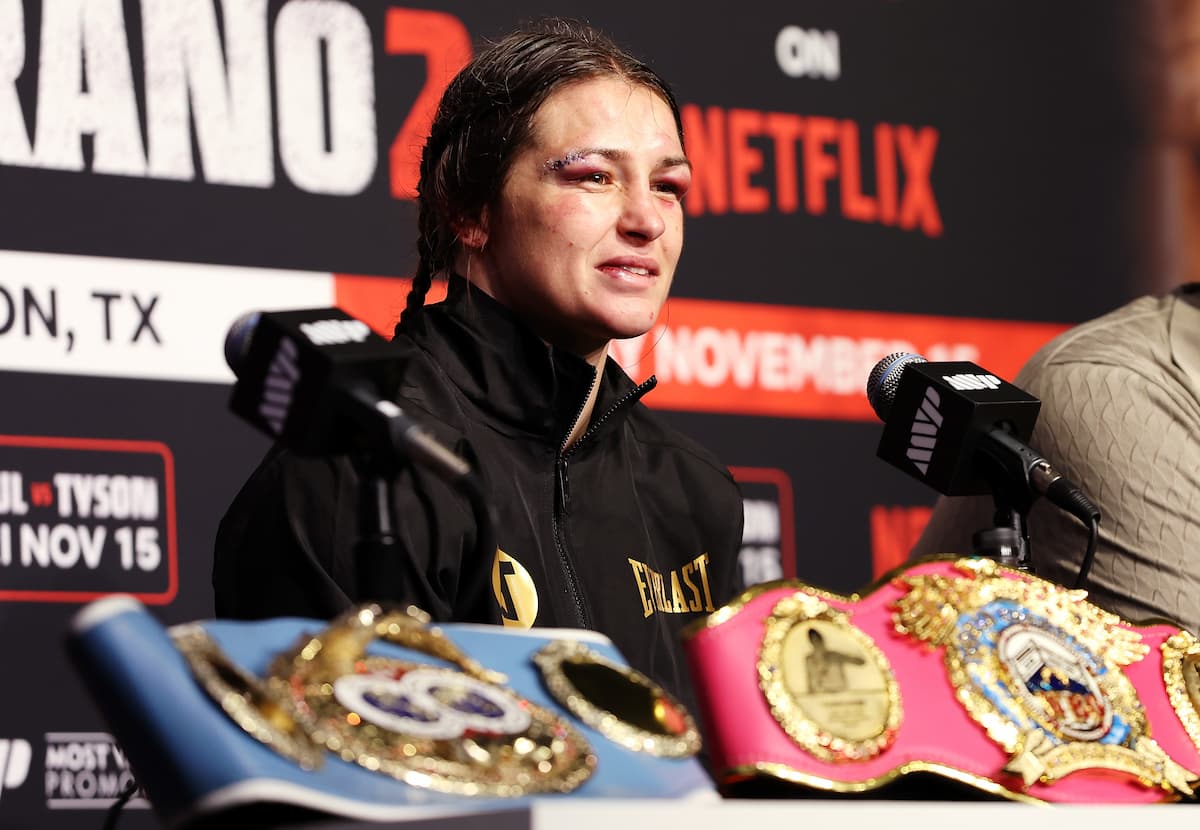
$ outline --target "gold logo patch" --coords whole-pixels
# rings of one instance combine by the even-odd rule
[[[515,559],[497,547],[492,573],[492,585],[495,598],[501,610],[503,625],[508,627],[531,628],[538,614],[539,602],[535,585],[527,570]]]

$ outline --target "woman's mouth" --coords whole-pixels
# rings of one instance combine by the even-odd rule
[[[598,269],[611,276],[616,278],[644,282],[654,279],[658,274],[658,269],[653,262],[620,259],[606,262],[600,265]]]

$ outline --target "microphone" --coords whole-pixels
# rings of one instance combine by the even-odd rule
[[[1037,398],[969,361],[931,363],[918,354],[896,352],[881,359],[869,375],[866,392],[874,411],[885,424],[877,456],[946,495],[981,495],[1000,491],[1022,514],[1040,494],[1085,523],[1100,520],[1100,512],[1078,486],[1057,472],[1048,461],[1027,445],[1042,404]]]
[[[467,462],[445,447],[389,398],[399,385],[399,367],[393,347],[366,324],[336,307],[287,311],[251,312],[235,320],[228,332],[224,347],[226,361],[237,377],[229,405],[233,412],[301,455],[318,455],[367,450],[375,460],[395,466],[407,459],[418,461],[451,483],[471,474]]]

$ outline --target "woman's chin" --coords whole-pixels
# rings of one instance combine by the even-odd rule
[[[640,300],[620,303],[618,308],[605,315],[603,319],[604,326],[610,334],[608,339],[626,339],[639,336],[653,328],[659,317],[661,303],[657,301],[644,301]]]

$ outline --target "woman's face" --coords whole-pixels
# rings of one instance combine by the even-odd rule
[[[650,330],[668,293],[683,242],[682,196],[692,179],[669,105],[652,90],[612,76],[576,82],[551,94],[534,117],[530,140],[514,159],[500,195],[474,240],[469,267],[471,280],[523,318],[543,339],[588,358],[605,354],[610,339],[636,336]]]

